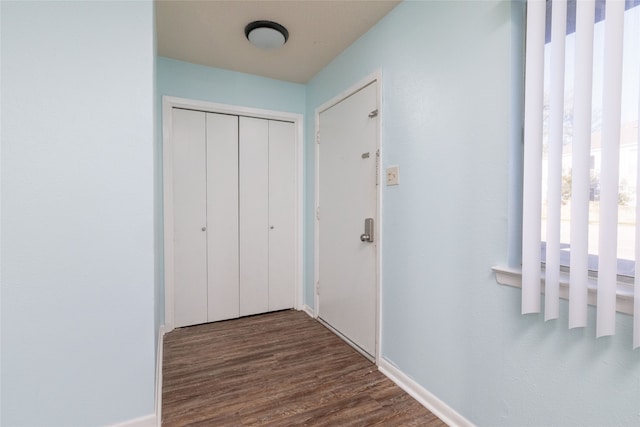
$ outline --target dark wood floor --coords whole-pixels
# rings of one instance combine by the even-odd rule
[[[162,422],[163,426],[408,426],[445,426],[442,422],[379,372],[376,367],[322,325],[302,312],[284,311],[178,329],[165,335],[164,342],[162,409]]]

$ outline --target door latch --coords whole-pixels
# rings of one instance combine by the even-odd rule
[[[360,240],[363,242],[374,242],[374,219],[372,218],[366,218],[364,221],[364,232],[365,233],[360,236]]]

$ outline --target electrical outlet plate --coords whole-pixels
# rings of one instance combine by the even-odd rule
[[[386,185],[388,186],[395,185],[399,185],[399,166],[391,166],[386,169]]]

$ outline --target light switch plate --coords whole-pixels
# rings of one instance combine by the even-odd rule
[[[399,185],[399,166],[391,166],[386,169],[386,185],[388,186],[395,185]]]

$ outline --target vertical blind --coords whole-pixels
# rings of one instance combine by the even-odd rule
[[[639,194],[640,182],[637,166],[640,162],[640,152],[637,148],[640,93],[640,69],[633,58],[629,61],[624,55],[624,41],[635,40],[633,49],[640,49],[640,26],[628,28],[634,33],[625,36],[625,0],[581,0],[570,2],[563,0],[528,0],[527,8],[525,85],[522,294],[522,314],[541,311],[541,263],[544,263],[544,320],[558,319],[561,272],[569,273],[569,328],[587,326],[588,280],[597,284],[596,335],[600,337],[615,334],[617,287],[621,258],[627,258],[633,267],[640,265],[640,232],[635,224],[640,212]],[[634,291],[633,348],[640,347],[640,292]],[[635,106],[630,120],[624,91],[634,91]],[[640,8],[627,0],[626,9],[633,9],[640,23]],[[629,212],[634,218],[622,225],[618,216]],[[622,243],[631,246],[630,257],[620,249]],[[629,80],[625,73],[632,73],[633,84],[623,87],[623,81]],[[636,291],[640,285],[640,279],[634,279]],[[621,152],[621,144],[628,151]],[[634,153],[631,160],[627,153]]]

